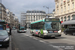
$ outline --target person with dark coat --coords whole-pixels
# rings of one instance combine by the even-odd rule
[[[10,36],[11,34],[11,26],[10,28]]]

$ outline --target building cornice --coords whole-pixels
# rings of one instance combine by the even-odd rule
[[[60,15],[54,17],[64,16],[67,15],[74,14],[75,12],[71,12],[71,13]]]

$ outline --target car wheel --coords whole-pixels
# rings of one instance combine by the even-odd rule
[[[64,34],[67,35],[67,33]]]

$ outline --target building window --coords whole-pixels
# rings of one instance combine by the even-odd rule
[[[34,17],[34,22],[35,20],[35,15]]]
[[[64,6],[65,11],[64,9],[65,12],[66,10],[66,6]]]
[[[74,8],[74,2],[72,4],[73,6],[73,10]]]
[[[63,12],[63,8],[61,6],[61,12]]]
[[[64,18],[64,21],[66,21],[66,15]]]
[[[72,18],[72,20],[75,20],[75,15],[73,15]]]
[[[70,10],[70,5],[68,3],[68,10]]]
[[[68,20],[70,20],[70,16],[68,16]]]
[[[61,21],[63,21],[63,17],[61,17]]]

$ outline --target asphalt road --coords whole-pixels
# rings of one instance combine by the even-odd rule
[[[26,34],[28,33],[22,33],[24,34],[20,33],[17,33],[16,31],[12,31],[14,32],[12,36],[12,38],[13,46],[14,46],[12,50],[51,50],[49,49],[53,50],[57,50],[58,49],[54,48],[53,47],[39,41],[29,37],[24,35],[25,34]],[[30,34],[28,34],[28,35],[29,35]]]
[[[59,38],[45,38],[47,39],[40,38],[36,36],[33,36],[31,35],[29,30],[27,30],[27,33],[17,33],[17,31],[15,30],[13,31],[11,32],[13,32],[12,39],[12,47],[13,45],[12,50],[75,50],[75,36],[70,35],[66,35],[62,34],[63,35]]]
[[[11,40],[10,41],[10,47],[6,48],[0,48],[0,50],[75,50],[75,36],[70,35],[66,35],[62,34],[62,36],[57,38],[45,38],[47,39],[40,38],[36,36],[32,36],[30,33],[30,30],[27,30],[27,33],[17,33],[17,30],[12,30],[12,36],[10,36]]]

